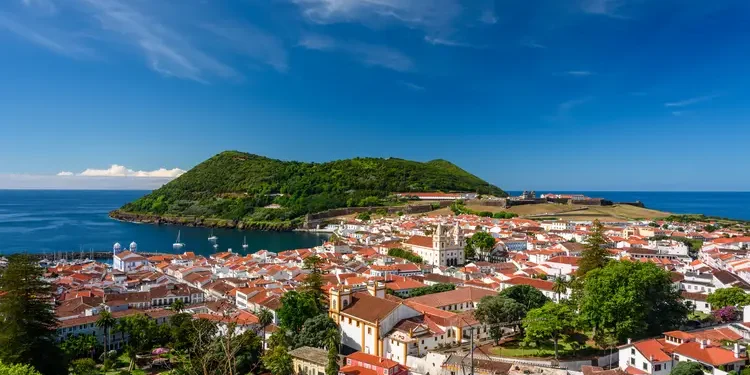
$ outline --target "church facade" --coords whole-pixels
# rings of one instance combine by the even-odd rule
[[[438,224],[432,236],[412,236],[406,243],[414,253],[420,256],[426,263],[436,266],[458,266],[465,264],[464,253],[464,248],[466,244],[466,240],[461,230],[460,226],[456,225],[449,227]]]

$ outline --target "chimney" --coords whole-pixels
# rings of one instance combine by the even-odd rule
[[[706,345],[705,340],[701,340],[699,341],[700,343],[700,349],[705,349],[706,347]]]
[[[627,343],[629,346],[632,342],[632,339],[630,338],[627,339]]]
[[[734,345],[733,349],[734,357],[739,359],[740,353],[739,343],[735,342]]]

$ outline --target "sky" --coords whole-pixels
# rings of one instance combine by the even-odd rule
[[[320,162],[358,156],[395,157],[424,161],[444,158],[506,190],[546,190],[749,191],[750,129],[750,37],[750,2],[729,0],[304,0],[3,0],[0,7],[0,188],[155,188],[222,150],[238,150],[280,159]]]

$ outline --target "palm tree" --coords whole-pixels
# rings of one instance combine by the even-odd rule
[[[339,371],[339,347],[341,343],[341,336],[339,330],[336,328],[329,328],[325,334],[325,345],[327,349],[328,353],[327,357],[328,361],[325,369],[326,375],[337,375]]]
[[[554,291],[557,295],[557,300],[559,303],[560,299],[562,293],[563,294],[567,291],[568,287],[568,283],[560,276],[555,279],[553,287],[553,293]]]
[[[269,310],[265,308],[261,308],[257,313],[262,330],[262,338],[263,344],[262,348],[265,352],[266,344],[266,338],[265,334],[266,332],[266,328],[273,320],[273,314]]]
[[[104,347],[105,347],[104,351],[106,354],[109,350],[109,341],[111,328],[115,326],[116,321],[113,317],[110,312],[106,310],[102,310],[99,315],[99,317],[96,322],[96,326],[104,330]]]
[[[180,299],[174,300],[171,305],[171,309],[176,312],[179,313],[185,308],[185,304],[183,300]]]

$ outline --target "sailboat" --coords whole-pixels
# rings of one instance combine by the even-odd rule
[[[209,238],[208,236],[208,241],[215,242],[217,241],[218,237],[213,234],[213,230],[211,230],[211,234]]]
[[[184,243],[181,243],[180,239],[181,233],[180,229],[179,231],[178,229],[178,233],[176,241],[173,245],[173,249],[178,250],[182,249],[184,247]]]
[[[245,252],[248,248],[248,245],[246,240],[246,236],[243,237],[243,242],[242,247],[244,251],[245,249]]]

